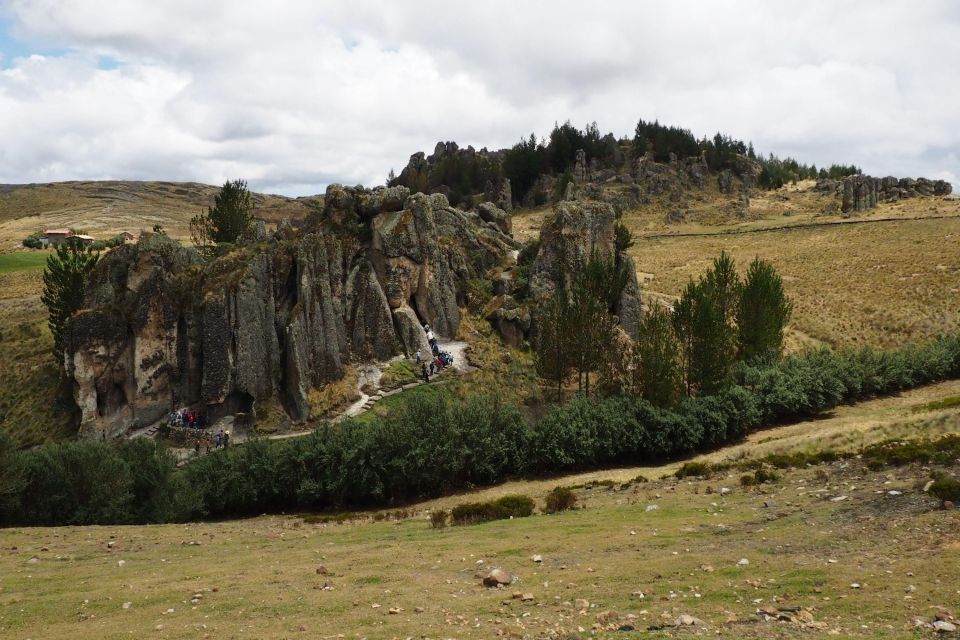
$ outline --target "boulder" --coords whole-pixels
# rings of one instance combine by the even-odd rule
[[[509,572],[500,568],[494,568],[483,577],[482,582],[485,587],[494,587],[511,584],[515,577]]]
[[[393,310],[393,320],[396,332],[399,337],[405,352],[408,356],[413,356],[418,350],[425,355],[431,353],[431,348],[425,332],[414,311],[408,305]]]
[[[519,306],[515,300],[509,295],[502,295],[497,297],[488,305],[486,319],[501,338],[504,344],[518,349],[522,344],[530,330],[531,322],[531,317],[528,310]]]
[[[507,212],[490,202],[484,202],[479,205],[477,210],[480,218],[486,222],[494,224],[500,231],[506,235],[512,235],[512,217]]]

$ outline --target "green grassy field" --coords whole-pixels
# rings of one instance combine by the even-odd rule
[[[25,271],[41,270],[45,267],[47,258],[51,252],[37,250],[39,251],[24,251],[0,254],[0,274]]]
[[[940,607],[954,611],[960,604],[960,511],[943,511],[919,488],[932,471],[915,466],[871,472],[855,460],[786,472],[773,484],[740,489],[736,472],[698,479],[657,479],[664,468],[635,468],[539,482],[510,484],[488,491],[382,512],[359,514],[345,522],[291,515],[183,525],[20,529],[0,530],[0,636],[14,638],[96,637],[101,638],[681,638],[699,636],[754,639],[819,637],[896,639],[933,637],[932,631],[913,631],[915,615],[931,620]],[[548,488],[574,484],[582,508],[564,513],[435,530],[428,523],[430,510],[497,494],[524,491],[541,504]],[[517,576],[514,585],[497,589],[484,588],[478,575],[497,566]],[[676,627],[681,615],[695,616],[702,624]],[[651,482],[628,482],[641,473]]]

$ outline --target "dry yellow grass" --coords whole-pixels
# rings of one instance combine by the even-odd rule
[[[925,220],[822,227],[732,235],[639,240],[632,249],[638,269],[653,275],[644,288],[661,294],[678,295],[689,280],[702,274],[723,249],[733,256],[743,270],[755,256],[771,261],[783,276],[788,294],[794,302],[793,328],[817,340],[836,346],[863,346],[892,347],[960,329],[960,265],[957,244],[960,239],[960,217],[944,220]]]
[[[825,344],[837,347],[894,347],[960,330],[960,201],[924,197],[884,204],[846,219],[839,214],[834,197],[814,192],[812,180],[769,192],[753,190],[749,214],[741,217],[730,211],[734,197],[720,194],[711,180],[704,191],[690,191],[679,205],[659,196],[647,205],[623,213],[623,221],[637,239],[632,250],[646,304],[669,304],[690,280],[700,276],[723,249],[732,255],[743,270],[755,256],[772,262],[783,276],[796,310],[786,339],[789,350]],[[524,239],[535,236],[535,227],[543,222],[549,210],[515,211],[513,228],[520,229]],[[685,223],[667,224],[666,212],[679,206],[688,209]]]
[[[151,230],[156,223],[162,225],[172,237],[189,239],[189,220],[212,204],[219,187],[194,183],[104,181],[100,182],[72,182],[26,185],[8,185],[0,189],[0,251],[15,248],[30,233],[47,228],[78,228],[100,239],[106,239],[122,231],[130,231],[136,235],[140,230]],[[305,217],[316,197],[293,199],[275,195],[255,194],[257,216],[274,223],[284,218],[297,219]]]

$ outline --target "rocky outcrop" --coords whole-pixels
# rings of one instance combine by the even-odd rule
[[[479,205],[477,211],[481,219],[496,226],[500,231],[506,235],[512,235],[512,217],[504,210],[498,207],[493,202],[486,202]]]
[[[492,327],[501,337],[504,343],[515,348],[520,347],[531,329],[531,316],[529,310],[519,304],[512,296],[505,294],[496,297],[487,307],[485,317]]]
[[[899,179],[892,177],[878,178],[860,175],[846,176],[841,182],[830,180],[821,180],[815,188],[819,191],[827,191],[832,186],[840,196],[842,213],[853,213],[873,208],[882,202],[894,202],[904,199],[920,196],[946,196],[952,192],[952,185],[946,181],[921,178],[914,179],[908,178]]]
[[[119,247],[105,256],[91,275],[83,309],[70,320],[65,328],[66,367],[81,414],[81,436],[112,437],[154,422],[175,407],[203,407],[211,418],[237,413],[255,416],[258,402],[275,399],[295,422],[311,417],[311,391],[341,377],[350,361],[387,358],[401,351],[428,350],[422,323],[429,322],[440,336],[456,335],[469,280],[479,279],[498,264],[509,262],[516,244],[495,226],[449,206],[444,196],[409,195],[405,187],[369,190],[332,185],[327,192],[323,212],[306,233],[278,232],[272,242],[261,242],[204,263],[195,252],[162,235],[147,236],[139,244]]]
[[[624,331],[634,339],[638,334],[640,321],[640,296],[634,263],[630,257],[617,251],[614,238],[615,218],[613,207],[608,203],[588,201],[559,202],[552,214],[544,222],[540,235],[540,248],[530,272],[530,292],[533,303],[533,321],[535,325],[537,305],[551,297],[558,286],[569,287],[573,276],[588,262],[594,253],[604,260],[613,260],[628,272],[627,283],[614,310]]]

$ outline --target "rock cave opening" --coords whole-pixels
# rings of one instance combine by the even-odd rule
[[[126,393],[121,385],[115,382],[110,382],[106,388],[97,390],[96,396],[97,410],[98,417],[105,417],[114,415],[121,409],[127,405],[127,398]]]

